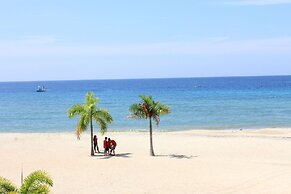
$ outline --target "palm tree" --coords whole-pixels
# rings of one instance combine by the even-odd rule
[[[139,104],[132,104],[129,110],[132,113],[129,115],[129,119],[130,118],[149,119],[150,139],[150,154],[151,156],[155,156],[153,148],[152,128],[152,120],[154,120],[157,126],[159,126],[158,125],[160,121],[160,116],[171,113],[170,112],[170,107],[159,102],[153,100],[152,96],[148,96],[140,95],[141,101]]]
[[[10,180],[0,177],[0,194],[48,194],[50,191],[50,187],[54,186],[53,185],[53,182],[51,178],[46,172],[39,170],[32,173],[28,176],[25,179],[19,190]]]
[[[78,123],[77,122],[76,133],[79,140],[80,138],[80,134],[86,130],[89,124],[90,124],[91,134],[91,156],[94,156],[93,139],[93,119],[100,127],[100,128],[102,135],[107,131],[107,124],[111,123],[113,121],[112,117],[107,110],[100,108],[96,107],[99,101],[99,98],[94,96],[93,92],[88,92],[86,96],[86,103],[84,104],[78,104],[71,107],[68,111],[68,117],[71,118],[75,117],[77,115],[81,116],[80,117]]]

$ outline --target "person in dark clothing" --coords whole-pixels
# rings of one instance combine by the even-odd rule
[[[94,145],[94,151],[100,153],[98,145],[98,139],[96,135],[95,134],[93,139]]]

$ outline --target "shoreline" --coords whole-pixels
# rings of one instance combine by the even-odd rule
[[[289,128],[262,128],[254,129],[256,128],[242,129],[188,129],[184,130],[166,131],[157,131],[153,130],[154,135],[155,134],[182,134],[211,136],[215,137],[216,136],[239,136],[237,135],[248,137],[257,137],[261,136],[270,137],[274,136],[275,137],[284,137],[291,138],[291,127]],[[18,131],[0,131],[0,135],[3,134],[75,134],[75,131],[22,131],[24,132]],[[112,134],[121,134],[132,133],[136,134],[141,133],[141,134],[148,133],[148,129],[143,129],[141,130],[133,130],[107,131],[105,135],[102,136],[106,136],[107,133]],[[94,135],[95,133],[102,137],[98,129],[94,129]],[[85,134],[89,134],[90,130],[86,129],[88,130],[83,133]]]

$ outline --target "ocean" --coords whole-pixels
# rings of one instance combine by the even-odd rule
[[[160,125],[153,130],[160,131],[173,131],[193,129],[246,129],[269,128],[280,128],[291,127],[291,76],[267,76],[263,77],[228,77],[206,78],[188,78],[154,79],[108,80],[66,81],[8,82],[0,82],[0,132],[66,132],[75,130],[77,119],[68,119],[66,113],[70,106],[79,103],[84,103],[86,93],[91,90],[100,100],[99,106],[108,109],[115,121],[108,127],[108,131],[134,131],[147,130],[148,122],[144,120],[134,120],[128,118],[130,104],[139,103],[139,94],[150,95],[157,100],[170,106],[172,113],[161,117]],[[37,85],[44,85],[48,90],[43,93],[36,93]]]

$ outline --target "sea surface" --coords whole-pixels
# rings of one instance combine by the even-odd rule
[[[168,131],[194,129],[245,129],[268,128],[278,128],[291,127],[291,76],[267,76],[265,77],[230,77],[208,78],[189,78],[155,79],[109,80],[75,81],[48,81],[26,82],[0,82],[0,132],[49,132],[74,131],[78,119],[67,119],[67,111],[71,105],[84,102],[86,93],[92,90],[100,99],[99,106],[108,109],[115,121],[109,126],[108,130],[120,131],[131,130],[147,130],[149,121],[128,119],[130,104],[139,103],[139,94],[151,95],[157,100],[170,106],[172,113],[162,117],[157,131]],[[37,85],[44,85],[48,90],[43,93],[36,93]]]

